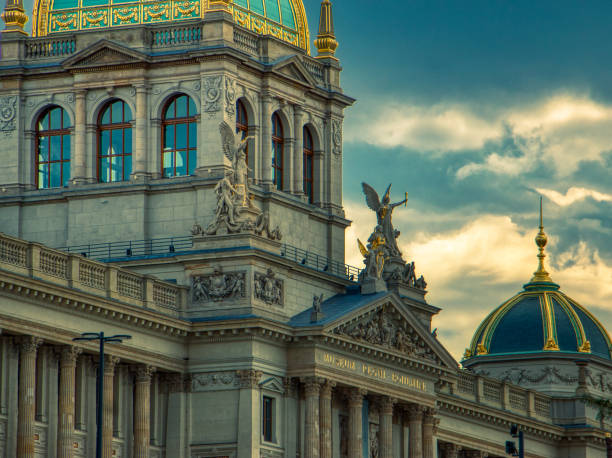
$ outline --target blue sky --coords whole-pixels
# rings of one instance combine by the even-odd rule
[[[589,308],[607,328],[612,329],[612,73],[612,46],[607,38],[612,11],[610,2],[516,1],[415,1],[384,3],[382,8],[373,8],[372,2],[337,0],[333,3],[339,59],[344,69],[342,79],[345,92],[359,100],[344,114],[344,194],[347,216],[356,222],[347,233],[347,263],[362,265],[355,247],[355,237],[366,237],[376,218],[365,206],[360,184],[364,180],[381,190],[391,181],[398,201],[408,191],[409,207],[398,209],[393,220],[402,233],[400,243],[406,258],[414,261],[429,282],[428,301],[444,309],[435,321],[441,339],[459,359],[478,323],[490,310],[521,289],[521,285],[529,280],[537,264],[534,240],[537,230],[539,194],[544,196],[545,224],[549,239],[547,264],[554,280],[561,284],[563,291]],[[309,1],[310,29],[315,34],[319,4]]]

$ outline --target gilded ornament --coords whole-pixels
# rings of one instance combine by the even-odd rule
[[[114,22],[116,23],[118,22],[123,24],[132,22],[136,19],[137,15],[137,10],[128,7],[124,8],[114,9]]]
[[[69,16],[67,13],[63,13],[60,15],[53,15],[52,20],[53,28],[65,29],[69,29],[71,26],[75,28],[77,27],[77,13],[73,13]]]
[[[107,10],[96,10],[98,11],[83,12],[82,19],[83,26],[87,26],[88,23],[94,26],[99,26],[101,22],[103,25],[107,25],[107,20],[108,14]]]
[[[155,5],[148,5],[144,7],[144,21],[148,21],[152,19],[159,19],[164,16],[169,16],[169,4],[157,4]]]
[[[175,16],[177,16],[176,10],[177,11],[182,14],[180,15],[186,16],[190,15],[195,12],[198,7],[199,6],[197,2],[191,2],[187,0],[181,2],[180,1],[175,4]]]

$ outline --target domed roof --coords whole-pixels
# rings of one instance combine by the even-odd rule
[[[52,0],[35,0],[33,16],[33,36],[44,36],[55,33],[104,28],[175,22],[180,22],[191,19],[203,18],[207,12],[213,9],[213,1],[190,0]],[[220,0],[215,3],[226,3],[237,24],[262,35],[270,35],[309,51],[309,35],[306,15],[302,0]]]
[[[590,354],[612,361],[612,345],[608,333],[598,320],[582,306],[560,291],[559,285],[553,282],[544,268],[544,250],[547,240],[541,223],[536,242],[540,250],[538,269],[529,283],[525,284],[523,290],[496,308],[478,327],[464,356],[464,364],[469,365],[477,361],[479,357],[486,355],[539,354],[571,353]]]

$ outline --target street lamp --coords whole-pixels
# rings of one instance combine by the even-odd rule
[[[73,341],[92,341],[99,340],[99,354],[100,359],[98,377],[98,389],[97,395],[98,403],[97,421],[96,438],[96,458],[102,458],[102,432],[103,410],[104,367],[104,346],[105,342],[115,342],[120,343],[125,339],[131,339],[132,336],[119,334],[105,337],[104,332],[96,333],[87,332],[89,333],[82,333],[80,337],[73,338]]]

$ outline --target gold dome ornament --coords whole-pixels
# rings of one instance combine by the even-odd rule
[[[323,0],[321,4],[321,8],[318,33],[316,40],[315,38],[314,44],[318,52],[317,58],[328,58],[337,59],[334,55],[338,44],[334,32],[332,9],[332,5],[330,0]]]
[[[542,197],[540,197],[540,220],[539,231],[535,238],[535,242],[538,247],[539,251],[538,256],[538,267],[533,276],[530,282],[552,282],[552,280],[544,266],[544,259],[547,255],[544,253],[548,240],[547,236],[544,231],[543,222],[542,201]]]
[[[28,20],[28,17],[23,7],[21,0],[7,0],[6,6],[1,16],[6,25],[6,29],[1,33],[5,34],[11,32],[17,32],[25,35],[29,35],[24,30],[24,26]]]

